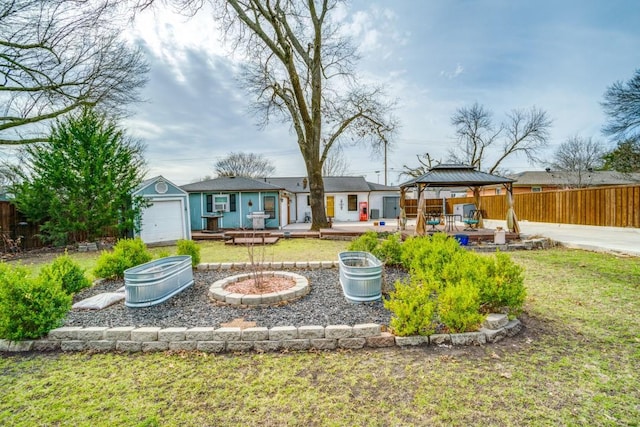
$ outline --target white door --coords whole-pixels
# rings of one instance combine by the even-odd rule
[[[181,200],[168,200],[166,201],[156,201],[149,207],[143,210],[140,234],[141,239],[146,243],[153,243],[174,241],[185,238],[184,233],[184,220]]]

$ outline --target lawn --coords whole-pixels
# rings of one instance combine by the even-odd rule
[[[516,252],[511,256],[526,268],[527,303],[522,319],[527,327],[519,336],[483,347],[398,349],[297,353],[209,355],[198,353],[118,354],[59,353],[10,355],[0,359],[1,425],[197,425],[329,425],[337,426],[368,425],[639,425],[640,417],[640,258],[624,258],[575,250],[555,249],[546,251]]]

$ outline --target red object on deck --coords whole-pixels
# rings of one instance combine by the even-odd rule
[[[368,211],[367,202],[360,202],[359,205],[359,220],[362,221],[367,221],[368,219]]]

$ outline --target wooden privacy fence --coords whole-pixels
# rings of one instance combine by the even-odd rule
[[[629,186],[602,187],[514,194],[514,207],[518,220],[528,220],[526,221],[602,226],[627,227],[640,228],[640,184]],[[481,208],[487,219],[505,219],[507,210],[506,195],[497,195],[481,197]],[[473,197],[445,199],[447,212],[453,212],[453,206],[457,204],[474,203]],[[417,210],[417,200],[407,200],[407,216],[411,211],[408,205],[416,205],[412,209],[414,217]],[[433,199],[442,204],[442,199]]]

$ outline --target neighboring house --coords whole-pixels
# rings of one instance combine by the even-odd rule
[[[263,180],[259,180],[243,177],[221,177],[185,185],[180,188],[188,193],[189,200],[191,229],[215,231],[219,228],[231,229],[240,228],[253,228],[253,221],[249,214],[257,212],[264,212],[268,217],[264,219],[264,228],[278,228],[282,225],[281,221],[281,205],[286,196],[282,186],[273,185]],[[282,220],[287,220],[285,215]]]
[[[527,171],[509,176],[509,178],[516,180],[513,184],[513,194],[552,191],[574,188],[610,186],[636,184],[640,181],[640,173],[630,174],[624,174],[614,171],[591,171],[577,172],[555,171],[550,169],[545,171]],[[482,195],[488,195],[505,194],[505,190],[503,186],[489,186],[482,189]]]
[[[396,218],[399,214],[399,187],[388,186],[367,182],[362,176],[347,176],[345,177],[324,177],[325,200],[326,214],[335,221],[347,222],[383,218]],[[288,223],[311,221],[310,194],[307,177],[271,177],[263,179],[268,183],[284,188],[288,207]]]
[[[134,234],[140,238],[146,243],[161,243],[174,242],[180,239],[191,239],[189,212],[189,203],[187,193],[168,180],[160,176],[143,181],[133,193],[133,196],[142,196],[151,204],[143,209],[140,220],[140,229]]]

